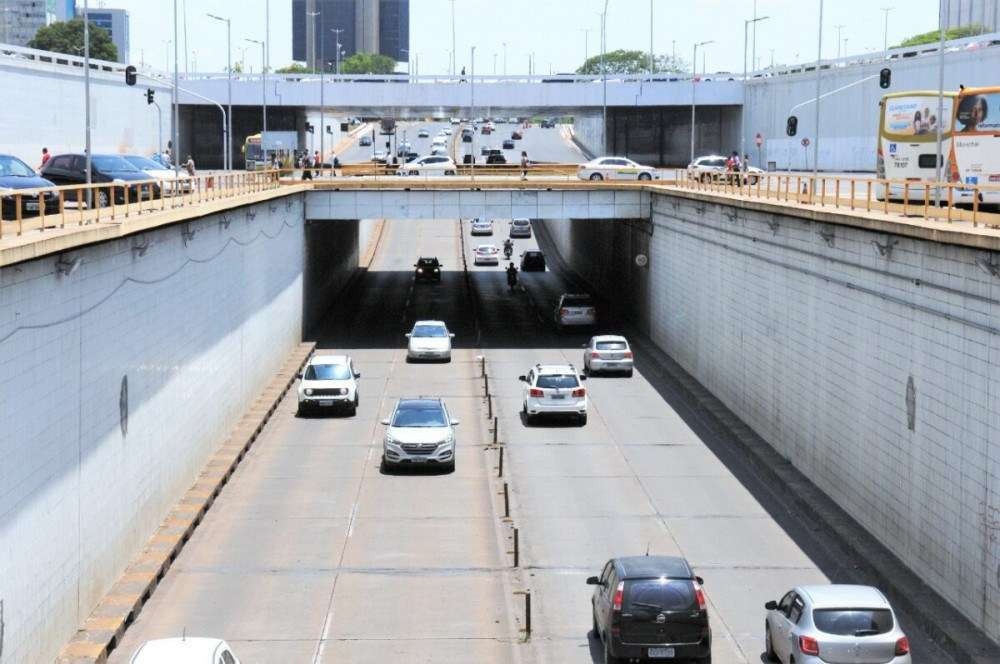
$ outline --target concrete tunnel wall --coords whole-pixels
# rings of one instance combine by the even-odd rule
[[[181,226],[166,227],[134,237],[82,248],[64,256],[82,261],[71,275],[59,276],[54,256],[3,268],[0,274],[0,608],[3,622],[1,650],[3,662],[50,662],[149,537],[302,335],[307,316],[318,316],[357,267],[359,223],[343,221],[315,230],[303,223],[303,197],[293,196],[191,221],[192,238],[185,243]],[[143,255],[134,248],[149,243]]]
[[[652,223],[575,221],[543,223],[550,237],[572,270],[613,303],[611,315],[629,317],[660,347],[931,586],[994,640],[1000,641],[1000,331],[1000,281],[976,266],[983,252],[900,237],[889,255],[882,257],[873,243],[886,244],[886,235],[656,194]],[[648,255],[648,267],[638,267],[633,260],[640,253]],[[820,230],[834,232],[832,247],[819,235]]]

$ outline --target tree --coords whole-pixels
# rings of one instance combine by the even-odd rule
[[[912,36],[906,39],[892,48],[910,47],[935,43],[939,42],[941,33],[937,30],[927,32]],[[968,37],[982,34],[987,31],[985,27],[979,24],[971,24],[971,25],[952,28],[945,31],[945,36],[946,40],[960,39]]]
[[[608,74],[634,74],[645,73],[649,71],[649,53],[644,51],[619,49],[605,54],[605,67]],[[686,71],[685,63],[678,58],[666,55],[654,55],[656,72],[673,73]],[[588,75],[601,75],[601,56],[597,55],[587,59],[582,66],[577,69],[577,73]]]
[[[396,62],[391,57],[379,54],[361,53],[356,53],[341,62],[341,73],[348,74],[391,74],[395,72],[396,66]]]
[[[75,19],[68,21],[55,23],[39,28],[34,38],[29,42],[27,47],[78,56],[82,56],[84,52],[84,25],[82,19]],[[90,49],[90,57],[97,59],[112,61],[117,61],[118,57],[117,48],[111,40],[109,33],[91,22],[89,27]]]
[[[294,62],[289,65],[276,69],[275,72],[285,74],[303,74],[310,73],[312,70],[307,67],[303,64],[296,62]]]

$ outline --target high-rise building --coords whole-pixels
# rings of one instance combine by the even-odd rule
[[[942,0],[941,8],[946,29],[977,25],[982,27],[984,32],[995,32],[1000,30],[1000,0]]]
[[[321,60],[326,60],[328,72],[333,70],[337,51],[337,34],[333,30],[340,30],[339,41],[342,58],[358,53],[379,53],[389,56],[398,62],[407,60],[409,44],[409,0],[292,0],[293,60],[304,62],[311,68],[319,69]],[[314,41],[309,41],[309,26],[313,27]],[[308,16],[313,11],[318,12],[318,16]]]
[[[74,0],[0,0],[0,27],[0,42],[23,46],[33,39],[38,29],[53,22],[71,20],[74,16]]]
[[[107,31],[117,50],[119,62],[129,62],[129,13],[123,9],[91,8],[88,11],[90,23]],[[82,16],[83,12],[81,8],[78,14]]]

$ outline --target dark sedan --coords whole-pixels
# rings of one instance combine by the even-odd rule
[[[513,131],[511,135],[511,139],[514,140],[521,140],[523,137],[522,133],[518,131]]]
[[[0,214],[1,219],[9,220],[17,218],[17,201],[16,190],[36,189],[55,186],[53,182],[38,176],[34,170],[24,162],[13,155],[0,155]],[[40,212],[38,194],[20,196],[21,218],[37,216]],[[54,214],[59,212],[59,206],[58,195],[53,192],[46,192],[43,196],[45,203],[45,214]]]
[[[546,262],[544,254],[540,251],[530,250],[524,252],[521,256],[521,272],[539,271],[542,272],[546,271]]]
[[[126,184],[130,182],[150,181],[150,176],[137,168],[119,155],[92,155],[91,162],[92,182],[96,184],[113,183],[114,199],[115,204],[125,204],[127,190],[129,202],[136,202],[141,199],[160,198],[160,188],[158,184]],[[52,157],[42,169],[42,175],[57,185],[80,185],[86,183],[86,160],[84,154],[65,154]],[[97,193],[97,206],[104,207],[110,204],[109,187],[100,187]]]

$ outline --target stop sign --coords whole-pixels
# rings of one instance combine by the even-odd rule
[[[757,133],[755,137],[755,143],[756,147],[760,148],[762,145],[764,140],[762,134],[758,133]]]
[[[801,145],[804,147],[808,147],[810,145],[810,141],[808,137],[804,137],[801,141]]]

